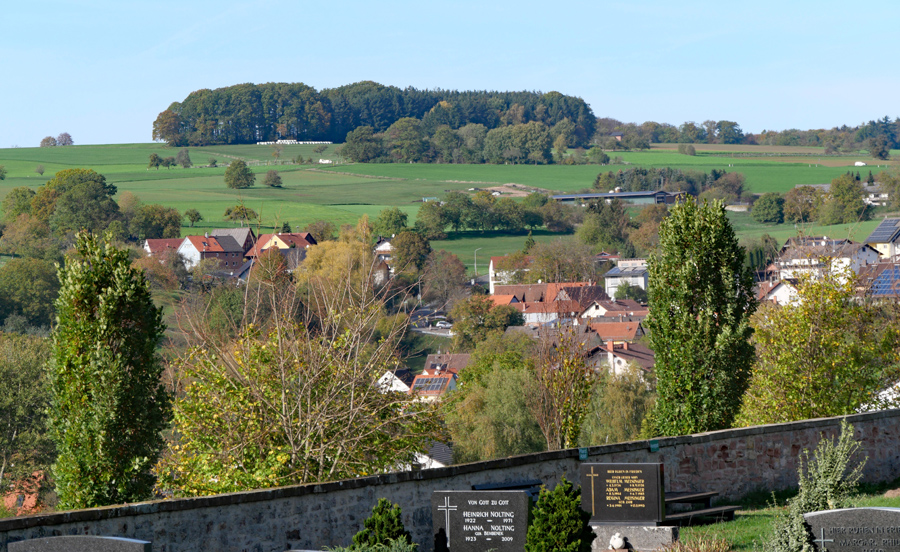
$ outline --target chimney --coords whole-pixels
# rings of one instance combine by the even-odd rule
[[[614,341],[612,340],[608,340],[606,343],[606,347],[609,352],[612,352],[614,349]]]
[[[622,346],[623,350],[629,350],[629,346],[628,348],[629,343],[626,341],[624,341]]]

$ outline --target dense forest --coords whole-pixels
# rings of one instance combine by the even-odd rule
[[[213,90],[205,89],[193,92],[182,102],[175,102],[159,115],[153,125],[153,138],[174,146],[251,143],[284,139],[343,142],[349,132],[366,125],[378,133],[386,131],[392,124],[403,118],[418,118],[428,134],[443,125],[456,129],[469,124],[481,124],[488,129],[537,121],[551,127],[566,118],[574,124],[572,146],[586,146],[594,135],[596,119],[589,106],[582,99],[558,93],[424,90],[409,87],[404,89],[366,81],[320,91],[301,83],[244,84]]]

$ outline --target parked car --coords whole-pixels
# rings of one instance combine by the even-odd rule
[[[446,329],[450,329],[452,328],[452,324],[446,321],[441,320],[443,321],[438,321],[435,325],[436,328]]]

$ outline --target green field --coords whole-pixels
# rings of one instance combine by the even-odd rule
[[[396,206],[408,213],[412,223],[424,197],[441,197],[449,191],[513,183],[555,192],[572,192],[589,188],[599,171],[626,169],[630,165],[584,166],[388,164],[294,165],[289,161],[297,156],[337,160],[333,144],[322,154],[314,154],[312,145],[285,146],[276,161],[272,146],[244,145],[189,148],[194,168],[148,169],[147,164],[151,152],[164,157],[177,155],[177,149],[157,144],[111,145],[0,149],[0,163],[9,171],[6,179],[0,182],[0,198],[15,186],[39,187],[62,168],[89,167],[105,175],[122,192],[129,191],[138,195],[144,202],[165,204],[182,211],[195,207],[206,219],[194,228],[182,227],[182,235],[235,224],[222,221],[225,209],[241,202],[261,214],[263,232],[286,221],[296,230],[320,218],[337,224],[354,224],[362,214],[375,217],[384,208]],[[698,146],[698,156],[688,156],[675,153],[673,145],[658,145],[646,152],[614,152],[628,164],[652,167],[668,166],[689,170],[721,169],[745,173],[750,192],[786,191],[796,185],[827,182],[850,169],[857,157],[814,158],[822,152],[815,148],[791,148],[740,146]],[[446,240],[432,242],[433,248],[453,251],[473,272],[477,248],[479,273],[486,272],[489,257],[521,249],[526,236],[465,232]],[[873,221],[855,225],[795,229],[793,225],[760,225],[746,214],[732,213],[731,218],[741,238],[754,238],[766,233],[783,240],[801,230],[806,233],[863,239],[877,223]],[[224,187],[224,167],[207,168],[208,158],[215,157],[220,164],[238,157],[249,162],[257,176],[257,186],[244,190],[232,190]],[[285,185],[280,189],[265,188],[260,184],[267,169],[278,169]],[[558,239],[557,235],[537,231],[536,241]],[[859,170],[879,172],[886,162]],[[44,167],[44,175],[36,174],[38,164]]]

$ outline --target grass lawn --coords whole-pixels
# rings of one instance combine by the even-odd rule
[[[744,508],[738,511],[734,521],[681,528],[680,540],[689,543],[704,539],[715,538],[724,539],[730,543],[734,551],[755,551],[763,549],[762,544],[769,535],[776,512],[782,508],[787,498],[796,493],[776,492],[778,507],[771,507],[771,494],[755,493],[745,498],[740,504]],[[886,490],[900,486],[900,479],[886,484],[862,486],[862,491],[854,502],[853,507],[900,507],[900,498],[885,498],[883,495]]]
[[[513,235],[497,232],[472,232],[453,233],[448,239],[431,241],[431,245],[434,250],[439,250],[443,249],[456,254],[465,265],[470,274],[475,274],[475,257],[477,248],[478,274],[487,274],[491,256],[499,256],[522,250],[528,233]],[[540,229],[533,232],[533,237],[536,242],[546,242],[561,239],[574,239],[574,235],[559,234]]]

